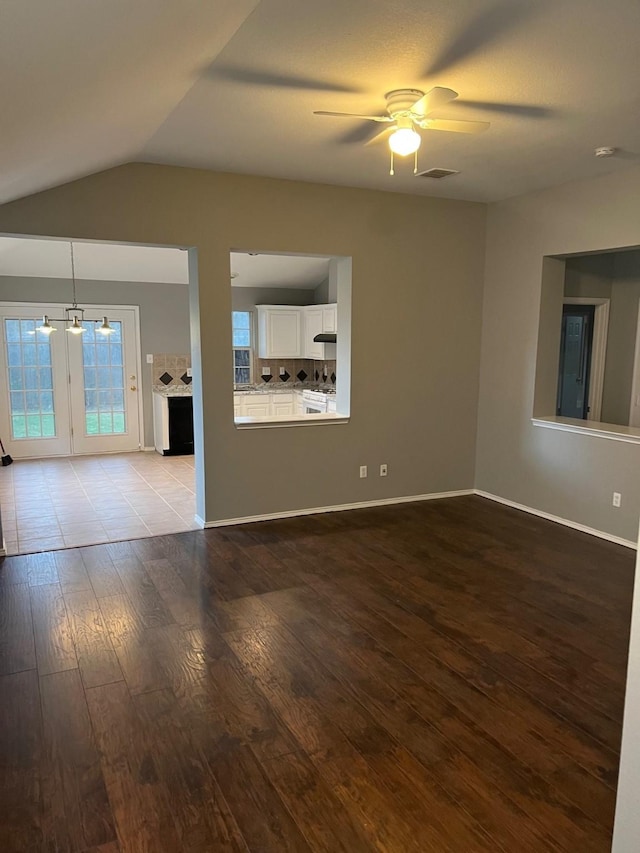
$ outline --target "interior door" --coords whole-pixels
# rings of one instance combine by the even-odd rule
[[[37,457],[53,455],[68,455],[71,451],[69,404],[65,339],[58,334],[47,335],[36,331],[42,320],[42,308],[6,305],[0,307],[0,435],[8,453],[15,458]]]
[[[114,333],[102,336],[96,324],[84,323],[86,330],[80,341],[71,336],[68,345],[69,373],[71,377],[71,415],[73,452],[78,454],[133,451],[140,448],[139,418],[137,324],[134,309],[104,309]]]
[[[587,419],[588,414],[589,386],[595,307],[591,305],[582,306],[576,305],[563,305],[563,312],[558,389],[557,414],[564,417]]]

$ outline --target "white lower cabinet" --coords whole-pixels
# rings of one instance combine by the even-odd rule
[[[271,414],[270,410],[269,395],[256,395],[256,399],[250,399],[246,401],[244,409],[244,415],[250,417],[267,417]]]
[[[292,416],[294,413],[294,394],[271,394],[271,415],[276,416]]]
[[[289,417],[303,413],[302,400],[302,392],[296,392],[289,393],[260,393],[252,394],[234,393],[234,417]]]

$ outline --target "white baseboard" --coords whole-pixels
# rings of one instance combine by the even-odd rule
[[[2,557],[7,556],[6,543],[3,537],[1,540],[0,538],[0,557]]]
[[[315,514],[358,509],[447,498],[474,494],[474,489],[469,489],[417,495],[405,496],[344,504],[301,509],[243,517],[232,518],[206,522],[197,515],[195,521],[204,528],[211,528],[249,523]]]
[[[156,450],[155,446],[144,446],[140,449],[144,452],[153,452]]]
[[[635,550],[637,549],[637,543],[631,540],[625,539],[587,526],[528,506],[517,503],[497,495],[475,489],[474,493],[479,496],[548,520],[597,537]]]

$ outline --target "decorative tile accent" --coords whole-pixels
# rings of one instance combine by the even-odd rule
[[[270,382],[272,378],[272,375],[270,374],[262,374],[261,376],[262,380],[266,383]]]
[[[332,383],[335,384],[336,380],[336,374],[333,372],[332,371],[330,378]]]
[[[188,385],[192,383],[192,377],[187,375],[185,372],[180,378],[182,383]]]
[[[317,369],[316,369],[314,374],[316,383],[319,379],[320,375]]]
[[[281,374],[280,373],[280,377],[281,381],[286,382],[290,378],[290,374],[285,370],[285,372]]]
[[[169,374],[165,372],[159,377],[159,381],[163,383],[164,385],[168,385],[173,381],[173,377]]]
[[[300,382],[304,382],[307,378],[307,374],[302,368],[297,374],[297,378]]]

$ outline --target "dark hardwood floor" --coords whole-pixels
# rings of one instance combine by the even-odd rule
[[[95,853],[182,851],[380,851],[604,853],[610,849],[620,743],[634,560],[633,552],[479,498],[471,497],[270,522],[0,560],[0,737],[2,757],[0,851],[83,851]]]

